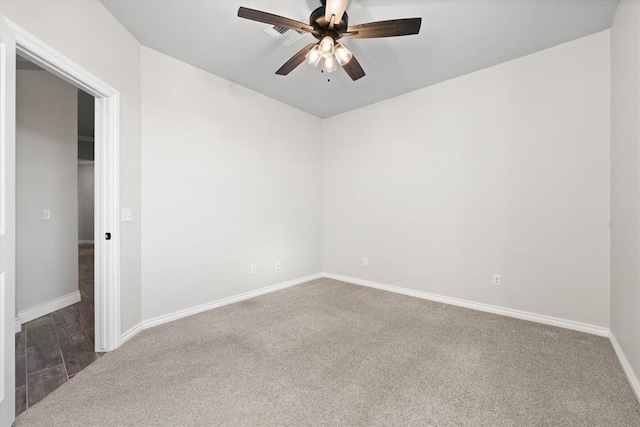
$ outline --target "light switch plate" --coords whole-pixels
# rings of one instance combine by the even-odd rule
[[[122,214],[122,222],[131,222],[132,220],[132,209],[130,208],[123,208],[122,211],[121,216]]]

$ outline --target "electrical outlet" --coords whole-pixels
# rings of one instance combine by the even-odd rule
[[[257,272],[257,266],[255,265],[251,265],[250,268],[250,273],[251,275],[255,275]]]
[[[275,263],[275,268],[276,270],[280,269],[280,263],[281,262],[277,261]]]
[[[501,275],[499,274],[494,274],[493,277],[493,285],[496,286],[501,286]]]
[[[43,220],[50,220],[51,218],[51,216],[50,209],[44,209],[43,216]]]
[[[368,266],[369,264],[368,258],[364,257],[362,261],[362,265],[364,266]]]

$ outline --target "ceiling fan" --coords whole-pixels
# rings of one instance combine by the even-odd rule
[[[281,68],[275,72],[279,75],[287,75],[304,61],[315,67],[322,63],[321,68],[324,72],[332,72],[338,69],[338,63],[354,81],[364,77],[365,73],[358,61],[339,39],[346,38],[378,38],[419,34],[422,18],[410,18],[381,21],[349,26],[347,13],[345,11],[348,0],[321,0],[322,5],[311,13],[308,24],[281,16],[244,7],[240,7],[238,11],[239,17],[312,34],[319,42],[307,45],[287,61]]]

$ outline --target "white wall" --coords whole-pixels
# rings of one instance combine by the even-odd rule
[[[324,130],[324,254],[326,271],[606,326],[609,318],[608,239],[608,32],[601,33],[346,114],[323,122],[218,78],[147,50],[145,56],[145,212],[141,212],[141,95],[140,44],[96,1],[2,1],[2,14],[121,91],[121,207],[133,207],[134,221],[122,224],[122,331],[141,322],[141,218],[145,219],[145,319],[321,270],[322,248],[316,237],[322,230],[322,185],[319,155],[313,152],[318,134]],[[505,285],[496,289],[489,284],[493,272],[503,273]],[[258,263],[258,275],[248,276],[248,265]],[[271,267],[276,258],[283,264],[277,273]],[[360,264],[365,255],[372,264],[365,270]]]
[[[78,291],[78,274],[77,223],[78,219],[77,200],[77,91],[74,87],[45,71],[18,70],[16,76],[16,276],[17,311],[24,311]],[[50,209],[51,219],[47,221],[43,220],[43,209]]]
[[[140,45],[104,7],[100,2],[94,0],[80,1],[37,1],[23,0],[17,1],[1,0],[1,14],[14,22],[119,91],[121,104],[120,137],[120,204],[133,209],[134,221],[121,224],[121,297],[122,301],[121,322],[122,331],[126,331],[141,321],[141,225],[139,219],[141,192],[140,181],[140,125]]]
[[[331,273],[606,327],[609,321],[609,34],[606,31],[323,121],[324,149],[324,271]],[[502,273],[503,286],[492,286],[492,273]],[[369,267],[362,266],[362,257],[369,257]]]
[[[640,376],[640,1],[622,1],[619,5],[611,27],[611,75],[612,79],[611,102],[611,205],[612,227],[611,252],[611,331],[618,342],[631,368],[635,371],[636,387],[640,386],[637,381]],[[640,399],[640,389],[635,390]]]
[[[94,164],[90,163],[78,163],[77,167],[78,181],[78,241],[83,242],[94,241],[94,206],[95,202],[94,197]]]
[[[143,184],[143,318],[148,319],[322,271],[322,234],[321,121],[317,118],[155,51],[142,47]],[[257,265],[257,274],[249,275],[251,264]],[[281,270],[273,268],[276,261],[281,261]]]

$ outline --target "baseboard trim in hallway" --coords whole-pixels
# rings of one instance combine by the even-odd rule
[[[480,311],[549,325],[605,337],[609,337],[609,329],[602,327],[569,320],[518,310],[460,299],[391,285],[345,276],[329,273],[323,273],[323,277],[363,286],[387,291],[428,300],[461,307],[468,308]]]
[[[68,306],[72,305],[81,301],[81,296],[79,290],[66,295],[28,309],[24,310],[18,312],[17,320],[22,324],[29,322],[38,318],[52,313]],[[20,331],[17,328],[16,333]],[[17,321],[16,323],[16,329],[17,327]]]
[[[206,311],[252,298],[269,293],[304,283],[323,277],[323,273],[318,273],[265,287],[207,303],[175,312],[145,320],[126,331],[121,336],[121,345],[143,330]]]

